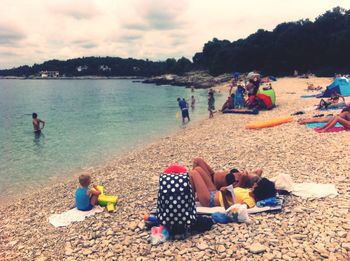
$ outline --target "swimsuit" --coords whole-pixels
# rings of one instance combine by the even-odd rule
[[[219,191],[210,191],[210,196],[209,207],[215,207],[215,199],[216,193]]]

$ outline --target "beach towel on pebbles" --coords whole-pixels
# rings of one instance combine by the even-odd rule
[[[288,174],[279,174],[279,175],[271,179],[275,183],[276,189],[281,190],[285,190],[292,193],[293,195],[298,196],[304,198],[322,198],[330,196],[333,197],[339,194],[334,184],[329,184],[307,183],[294,183],[290,175]]]
[[[99,213],[104,211],[104,208],[99,206],[95,206],[94,208],[88,211],[81,211],[76,208],[74,208],[60,214],[54,214],[49,217],[49,221],[53,226],[58,227],[67,226],[74,222],[81,221],[83,221],[86,217],[94,215],[95,213]]]

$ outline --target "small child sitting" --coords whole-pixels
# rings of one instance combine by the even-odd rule
[[[78,189],[77,187],[76,194],[76,199],[75,197],[76,202],[76,206],[78,210],[87,211],[91,210],[97,203],[97,199],[98,197],[101,193],[97,188],[97,186],[93,186],[94,190],[93,189],[89,189],[89,185],[91,184],[91,178],[89,174],[83,174],[79,176],[79,181],[80,185]]]

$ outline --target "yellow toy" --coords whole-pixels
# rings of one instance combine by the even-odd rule
[[[105,195],[104,193],[103,186],[100,185],[96,187],[101,193],[98,197],[98,204],[101,206],[106,206],[108,212],[113,212],[115,209],[115,205],[116,205],[118,201],[118,197],[117,196]]]

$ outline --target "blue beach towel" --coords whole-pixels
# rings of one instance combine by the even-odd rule
[[[320,122],[318,123],[308,123],[305,125],[309,128],[313,128],[312,129],[316,128],[320,128],[326,125],[326,123],[324,122]],[[338,123],[334,126],[337,127],[341,127],[343,126],[339,123]]]

